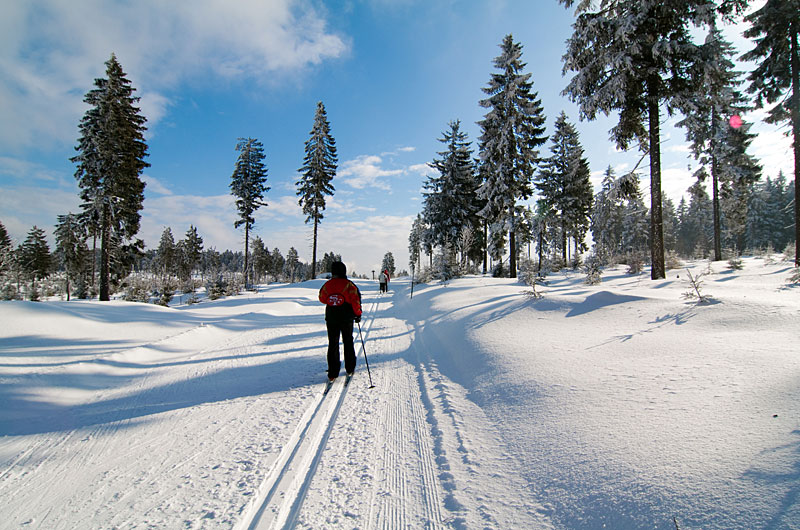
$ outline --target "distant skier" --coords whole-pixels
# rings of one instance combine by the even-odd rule
[[[348,375],[352,375],[356,366],[356,358],[353,340],[353,322],[360,322],[362,312],[361,303],[361,294],[357,286],[346,277],[346,265],[341,262],[332,262],[331,267],[332,277],[322,287],[319,292],[319,301],[326,305],[325,317],[329,343],[327,354],[329,380],[333,382],[339,374],[341,363],[339,353],[339,340],[340,334],[343,342],[345,370]]]
[[[380,291],[382,294],[388,291],[389,274],[388,270],[385,270],[380,273],[379,277]]]

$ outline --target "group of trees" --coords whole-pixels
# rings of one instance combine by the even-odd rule
[[[576,18],[564,57],[563,73],[574,73],[563,93],[579,105],[581,119],[593,120],[599,115],[616,113],[619,122],[609,131],[619,150],[637,147],[649,159],[650,206],[645,206],[635,171],[617,178],[609,169],[598,196],[592,197],[589,166],[575,128],[563,112],[556,120],[549,157],[542,157],[538,150],[545,142],[544,113],[521,58],[522,48],[509,34],[503,41],[481,106],[489,110],[479,124],[478,159],[472,160],[470,144],[456,120],[441,140],[449,148],[429,165],[439,173],[425,183],[423,210],[412,227],[409,243],[412,265],[420,265],[423,250],[443,268],[452,267],[460,250],[462,270],[475,263],[474,256],[482,254],[486,272],[486,254],[501,264],[508,244],[509,274],[515,278],[520,242],[536,243],[540,264],[548,253],[566,263],[572,248],[576,255],[585,250],[585,237],[590,226],[598,258],[639,254],[649,249],[652,279],[665,278],[665,249],[692,255],[702,252],[720,260],[723,245],[741,251],[748,247],[784,244],[799,239],[798,186],[785,184],[784,176],[761,184],[761,166],[746,152],[754,136],[740,116],[749,109],[771,105],[767,122],[791,124],[790,135],[794,138],[795,180],[800,172],[797,141],[800,124],[799,50],[800,0],[767,0],[764,6],[743,18],[750,25],[744,36],[755,40],[755,48],[741,57],[757,64],[749,76],[746,91],[755,97],[751,102],[742,92],[743,74],[734,69],[734,49],[718,29],[718,24],[736,21],[750,4],[748,0],[680,0],[673,2],[629,0],[559,1],[568,8],[576,4]],[[660,128],[663,112],[683,115],[681,123],[699,167],[695,174],[698,183],[689,189],[690,201],[676,208],[661,193]],[[707,38],[701,43],[694,41],[704,30]],[[523,206],[535,193],[536,205]],[[704,190],[705,181],[710,182],[711,198]],[[800,266],[800,250],[795,250],[795,262]],[[764,205],[769,202],[776,208],[770,212]],[[794,209],[792,220],[785,213]]]
[[[94,87],[83,99],[89,106],[80,123],[80,136],[73,161],[77,167],[75,174],[80,189],[81,213],[59,216],[55,231],[56,249],[51,253],[43,230],[34,226],[26,240],[15,248],[2,224],[0,232],[0,281],[5,299],[20,297],[23,290],[30,299],[38,299],[36,283],[58,270],[68,299],[72,293],[81,298],[98,295],[100,300],[109,300],[112,293],[132,271],[150,274],[153,286],[140,291],[171,290],[177,281],[187,293],[208,276],[218,276],[224,272],[240,272],[244,278],[244,286],[267,279],[297,281],[316,277],[319,272],[329,270],[330,262],[341,257],[328,252],[317,264],[317,234],[326,204],[325,197],[334,193],[332,182],[337,166],[336,148],[323,102],[318,102],[297,187],[299,202],[313,227],[312,264],[301,263],[296,249],[291,248],[285,258],[276,247],[271,252],[260,238],[251,239],[257,209],[265,205],[264,194],[269,190],[263,145],[256,138],[238,138],[235,149],[239,153],[229,185],[239,215],[233,227],[244,229],[244,253],[203,250],[203,240],[192,225],[184,238],[176,243],[170,227],[164,230],[157,248],[145,252],[144,242],[137,238],[144,198],[145,184],[141,178],[142,171],[150,165],[145,160],[148,154],[144,136],[146,120],[136,105],[139,98],[114,54],[106,63],[106,77],[95,79]]]

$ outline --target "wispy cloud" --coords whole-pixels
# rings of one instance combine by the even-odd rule
[[[386,169],[381,167],[383,160],[380,156],[374,155],[361,155],[355,159],[344,162],[337,173],[337,178],[341,179],[348,185],[354,188],[359,189],[374,188],[384,190],[391,190],[390,186],[385,180],[386,177],[396,176],[404,173],[404,169]]]
[[[33,0],[4,5],[0,25],[0,143],[8,148],[23,149],[36,143],[73,142],[76,136],[76,125],[84,109],[82,97],[92,86],[93,79],[104,74],[104,63],[112,52],[116,53],[142,99],[140,104],[152,128],[168,111],[170,103],[169,90],[188,79],[214,75],[226,78],[245,78],[266,84],[328,59],[343,56],[351,46],[347,39],[330,31],[324,18],[307,0],[240,1],[198,0],[190,3],[147,0],[132,3],[100,0],[73,2],[58,0]]]

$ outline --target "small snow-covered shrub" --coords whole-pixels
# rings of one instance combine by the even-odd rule
[[[227,288],[227,284],[220,275],[215,281],[209,281],[206,285],[206,289],[207,295],[210,300],[216,300],[220,298],[225,295]]]
[[[678,256],[678,254],[673,250],[666,252],[665,261],[665,265],[667,270],[683,268],[683,263]]]
[[[702,277],[708,274],[706,273],[701,273],[693,276],[690,271],[686,269],[688,275],[689,289],[681,296],[685,299],[690,300],[696,300],[700,303],[706,303],[710,301],[712,297],[705,295],[702,291]]]
[[[742,270],[744,267],[743,260],[738,256],[732,256],[728,261],[728,268],[732,270]]]
[[[627,274],[632,275],[636,275],[641,274],[644,267],[644,260],[640,253],[630,253],[627,259],[627,263],[628,267]]]
[[[797,268],[794,268],[787,282],[791,285],[800,285],[800,267],[795,267]]]
[[[796,246],[795,242],[790,242],[786,247],[784,251],[784,261],[794,261],[796,254]]]
[[[586,272],[587,276],[583,283],[589,285],[597,285],[601,283],[601,276],[603,272],[600,259],[596,255],[592,254],[585,259],[585,265],[584,269]]]

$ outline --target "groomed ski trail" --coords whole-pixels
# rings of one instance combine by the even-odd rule
[[[236,525],[234,530],[274,530],[294,527],[311,483],[326,447],[327,442],[335,424],[351,381],[351,377],[339,376],[326,392],[320,392],[319,396],[306,411],[258,490],[255,496],[243,510],[242,517]],[[371,315],[370,326],[374,320],[374,312],[378,302],[374,301],[363,315]],[[357,357],[361,357],[361,341],[357,339],[356,351]]]

